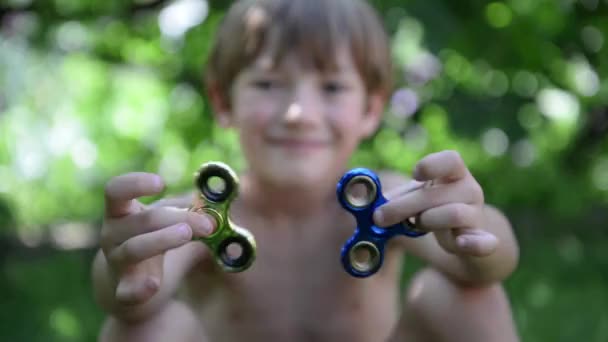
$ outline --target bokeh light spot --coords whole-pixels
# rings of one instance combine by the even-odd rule
[[[545,306],[552,300],[553,296],[553,292],[551,287],[547,283],[543,281],[539,281],[531,286],[529,291],[529,295],[528,300],[531,305],[536,308],[540,308]]]
[[[530,103],[524,105],[519,109],[518,114],[518,120],[522,127],[531,130],[538,128],[542,125],[543,119],[536,105]]]
[[[490,26],[497,28],[503,28],[507,26],[511,23],[512,18],[512,14],[511,10],[508,6],[501,2],[494,2],[486,5],[486,19]]]
[[[403,88],[396,91],[393,95],[391,99],[391,109],[394,115],[400,118],[406,118],[414,114],[418,110],[419,106],[419,100],[418,96],[416,92],[407,88]]]
[[[502,96],[506,93],[509,88],[509,82],[508,78],[505,73],[499,70],[491,70],[486,73],[483,78],[483,83],[485,88],[487,92],[490,96],[498,97]]]
[[[520,167],[528,167],[533,164],[537,157],[537,153],[534,144],[527,139],[523,139],[513,144],[511,152],[512,154],[512,159],[514,164]]]
[[[592,180],[594,185],[600,190],[604,191],[608,191],[608,157],[603,157],[598,159],[592,169]]]
[[[508,137],[504,131],[498,128],[489,128],[482,136],[482,144],[485,150],[489,155],[494,156],[499,156],[504,154],[507,150],[509,145],[509,141]]]
[[[405,132],[404,137],[404,141],[407,146],[408,147],[415,150],[420,151],[424,150],[427,146],[428,142],[428,134],[425,128],[421,125],[411,125]]]
[[[520,96],[525,97],[533,97],[538,89],[539,83],[537,79],[534,74],[528,71],[523,70],[516,72],[513,78],[512,85],[514,92]]]
[[[207,16],[209,11],[207,1],[199,0],[177,0],[161,10],[158,20],[161,31],[165,36],[172,38],[181,38],[186,31],[202,22]]]
[[[593,96],[599,91],[600,85],[600,80],[596,72],[592,68],[589,63],[581,58],[579,58],[568,64],[568,78],[573,88],[580,94],[587,97]]]
[[[61,337],[66,338],[73,339],[81,337],[82,333],[77,317],[74,313],[69,310],[65,308],[59,308],[54,309],[50,316],[50,325]]]
[[[63,250],[77,249],[96,246],[97,240],[97,236],[96,229],[91,224],[75,222],[67,222],[69,223],[58,224],[51,227],[50,231],[51,239],[54,245]]]
[[[593,26],[585,26],[581,31],[581,37],[583,42],[586,49],[594,53],[598,52],[602,49],[604,42],[604,36],[600,30]]]
[[[578,118],[580,109],[580,105],[577,98],[569,92],[555,88],[545,88],[538,93],[537,100],[540,112],[549,118],[557,122],[569,124],[575,122]]]
[[[97,158],[97,148],[94,143],[87,139],[83,138],[76,142],[73,146],[71,150],[71,156],[73,161],[76,166],[82,169],[87,169],[93,166]]]
[[[584,250],[584,245],[576,236],[572,235],[568,235],[558,242],[557,250],[563,260],[567,262],[572,264],[576,264],[580,262],[583,258]]]

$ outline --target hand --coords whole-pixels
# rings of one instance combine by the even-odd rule
[[[484,196],[481,187],[471,174],[458,153],[454,151],[443,151],[426,156],[418,163],[413,174],[415,181],[395,191],[389,202],[374,212],[374,221],[380,226],[388,226],[414,218],[418,227],[424,230],[433,232],[440,246],[449,253],[472,256],[486,256],[490,254],[496,249],[498,242],[496,236],[483,229],[485,219],[484,214]]]
[[[209,215],[202,215],[182,209],[166,206],[170,201],[159,201],[160,205],[145,206],[136,198],[158,194],[164,189],[164,183],[158,175],[147,173],[130,173],[115,177],[108,182],[105,189],[106,210],[101,233],[101,246],[116,285],[115,297],[118,302],[129,305],[144,303],[158,291],[161,285],[163,272],[163,259],[166,251],[179,247],[191,241],[193,236],[207,236],[213,231],[215,222]]]

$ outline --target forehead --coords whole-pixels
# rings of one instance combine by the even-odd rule
[[[332,73],[337,72],[341,73],[356,72],[355,66],[351,52],[344,44],[339,44],[334,50],[332,55],[325,58],[331,59],[320,65],[315,62],[314,56],[299,53],[299,49],[282,54],[278,53],[273,49],[269,47],[264,47],[258,57],[254,59],[246,69],[256,71],[282,71],[296,69],[326,73]]]

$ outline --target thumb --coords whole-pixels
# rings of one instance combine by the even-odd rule
[[[120,277],[117,285],[115,294],[117,301],[126,305],[134,305],[143,303],[149,300],[152,296],[156,294],[160,288],[163,274],[163,265],[164,255],[160,255],[155,257],[145,260],[125,270]]]
[[[457,247],[461,253],[481,257],[492,254],[496,249],[498,245],[498,238],[492,233],[479,229],[472,229],[470,230],[465,230],[455,238]]]
[[[446,251],[453,254],[473,256],[481,257],[490,255],[497,249],[499,241],[497,237],[493,234],[487,231],[480,229],[450,229],[446,230],[433,231],[439,245]]]

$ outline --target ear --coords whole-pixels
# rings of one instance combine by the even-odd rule
[[[373,93],[368,96],[367,106],[366,110],[361,127],[361,133],[363,138],[367,138],[372,136],[378,128],[382,120],[384,106],[386,97],[380,93]]]
[[[227,128],[231,126],[231,110],[230,103],[229,94],[225,94],[221,88],[217,83],[209,84],[207,91],[211,103],[213,114],[219,125],[224,128]]]

